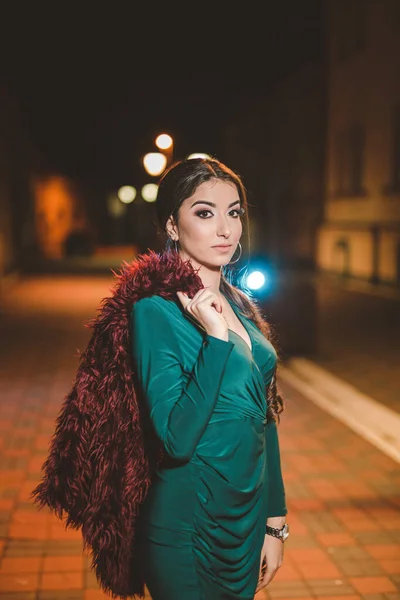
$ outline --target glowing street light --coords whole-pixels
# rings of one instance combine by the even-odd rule
[[[265,274],[260,271],[256,270],[249,273],[247,277],[247,287],[250,289],[256,290],[262,288],[266,282],[266,278]]]
[[[162,134],[158,135],[155,141],[156,146],[160,149],[162,150],[166,150],[172,147],[173,143],[173,140],[171,136],[167,134]]]
[[[174,146],[174,142],[172,137],[169,134],[163,133],[158,135],[155,141],[156,146],[166,155],[167,161],[168,166],[173,162]]]
[[[143,186],[141,192],[142,197],[145,201],[149,202],[153,202],[156,200],[158,191],[158,185],[157,185],[153,183],[150,183]]]
[[[187,157],[188,159],[203,158],[211,158],[211,156],[205,153],[192,153]]]
[[[132,203],[137,194],[137,192],[135,188],[131,186],[126,185],[119,188],[117,194],[120,201],[126,204]]]
[[[165,155],[161,153],[147,153],[143,158],[143,162],[145,169],[149,175],[156,176],[160,175],[164,170],[167,164],[167,159]]]

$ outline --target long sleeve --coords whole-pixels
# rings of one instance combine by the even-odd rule
[[[169,316],[158,303],[156,298],[144,298],[134,304],[131,315],[132,353],[139,381],[147,401],[151,420],[157,435],[162,442],[166,451],[171,457],[183,461],[189,461],[209,421],[218,397],[226,365],[234,344],[206,334],[189,378],[185,377],[179,355],[179,344]]]
[[[267,517],[283,516],[287,514],[285,492],[281,468],[280,451],[277,426],[274,420],[270,420],[266,427],[266,445],[268,472],[268,488]]]

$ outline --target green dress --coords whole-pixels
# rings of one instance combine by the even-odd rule
[[[250,336],[252,349],[241,336],[230,330],[228,342],[209,335],[185,312],[179,302],[154,296],[136,301],[131,316],[132,351],[139,381],[146,399],[152,424],[165,449],[165,460],[157,472],[144,504],[138,527],[146,583],[153,600],[253,600],[259,574],[260,560],[267,517],[287,514],[276,423],[266,420],[266,385],[270,382],[277,360],[274,348],[252,321],[245,317],[234,303],[230,304]]]

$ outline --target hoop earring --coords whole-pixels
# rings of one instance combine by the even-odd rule
[[[240,242],[239,240],[238,245],[240,249],[240,252],[238,258],[233,261],[232,261],[227,264],[233,264],[237,262],[238,262],[241,257],[242,253],[242,247]]]
[[[171,239],[169,236],[168,241],[169,250],[173,250],[178,253],[178,246],[179,242],[176,240]]]

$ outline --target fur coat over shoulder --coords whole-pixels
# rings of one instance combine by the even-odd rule
[[[74,382],[60,409],[47,457],[42,467],[41,481],[31,493],[32,500],[40,508],[47,507],[60,519],[65,518],[65,526],[82,530],[83,548],[91,553],[91,564],[101,588],[113,598],[144,597],[144,583],[139,559],[140,554],[135,545],[135,529],[139,509],[151,484],[153,468],[162,459],[162,451],[153,437],[146,434],[143,422],[143,410],[131,356],[130,314],[134,303],[140,298],[159,295],[167,299],[176,299],[176,291],[183,290],[191,297],[203,287],[200,277],[189,261],[184,262],[175,251],[156,252],[149,250],[130,263],[124,263],[119,273],[114,273],[116,280],[111,296],[102,300],[97,315],[85,324],[92,332],[87,347],[80,357]]]

